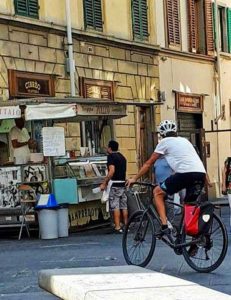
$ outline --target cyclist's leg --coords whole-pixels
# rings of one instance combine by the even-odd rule
[[[166,193],[162,190],[160,186],[158,186],[154,189],[153,194],[154,192],[154,197],[157,210],[159,214],[162,224],[163,225],[167,225],[167,220],[165,206],[164,198],[166,195]]]

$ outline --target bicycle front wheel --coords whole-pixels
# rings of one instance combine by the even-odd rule
[[[182,247],[183,255],[188,265],[192,268],[198,272],[206,273],[211,272],[220,266],[224,259],[227,251],[228,245],[228,239],[227,232],[226,228],[219,217],[215,214],[213,214],[213,221],[209,233],[201,236],[201,240],[196,244],[192,245],[189,247]],[[183,233],[182,238],[182,243],[189,242],[195,239]]]
[[[128,265],[134,265],[144,267],[149,263],[153,255],[155,248],[156,243],[155,230],[153,221],[151,217],[147,212],[143,211],[137,211],[130,217],[128,223],[125,228],[123,236],[122,245],[124,257]]]

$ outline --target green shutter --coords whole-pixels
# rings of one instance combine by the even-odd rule
[[[227,26],[228,42],[228,52],[231,53],[231,8],[228,8],[227,11]]]
[[[38,18],[38,0],[14,0],[15,10],[16,14],[30,17],[34,18]]]
[[[28,0],[28,16],[35,18],[38,18],[38,0]]]
[[[84,14],[85,28],[90,27],[95,29],[96,30],[102,30],[103,25],[102,18],[101,0],[84,0]]]
[[[133,34],[134,38],[137,38],[142,40],[147,39],[149,35],[148,30],[148,21],[147,8],[148,10],[147,4],[147,0],[132,0],[132,16]]]
[[[15,0],[14,2],[15,6],[15,10],[16,14],[25,16],[29,15],[27,13],[27,0]]]
[[[97,30],[102,30],[102,15],[101,0],[93,0],[94,2],[94,28]]]

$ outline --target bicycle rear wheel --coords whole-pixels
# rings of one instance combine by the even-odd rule
[[[213,221],[209,233],[201,236],[201,241],[193,246],[187,247],[182,248],[184,257],[188,265],[192,268],[198,272],[206,273],[211,272],[220,266],[224,259],[227,251],[228,245],[228,239],[227,232],[226,228],[219,217],[215,214],[213,214]],[[182,243],[188,242],[192,241],[193,237],[187,236],[183,231],[182,238]]]
[[[135,265],[139,266],[144,267],[149,263],[153,255],[155,248],[156,243],[155,230],[153,221],[151,217],[147,212],[141,211],[137,211],[130,217],[128,223],[125,228],[122,241],[122,245],[124,257],[128,265]]]

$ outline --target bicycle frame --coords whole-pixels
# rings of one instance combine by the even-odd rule
[[[162,224],[159,215],[153,203],[149,203],[149,204],[146,208],[140,199],[138,199],[139,201],[140,206],[143,210],[144,211],[143,216],[146,212],[147,213],[153,218],[151,219],[156,219],[160,227]],[[201,241],[201,237],[193,239],[192,241],[185,243],[172,243],[164,236],[163,235],[160,239],[166,244],[173,249],[178,249],[182,247],[186,247],[191,245],[196,244]],[[167,199],[164,201],[174,206],[180,207],[182,211],[182,217],[181,215],[179,230],[177,228],[177,236],[176,240],[181,240],[177,238],[180,237],[182,233],[183,227],[184,213],[183,206],[182,204],[174,203],[174,202]],[[152,188],[152,192],[157,185],[151,184],[152,183],[139,182],[134,183],[136,184]]]

